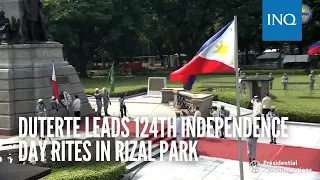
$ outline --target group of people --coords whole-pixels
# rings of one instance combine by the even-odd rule
[[[50,115],[51,117],[55,117],[58,113],[59,112],[59,108],[62,106],[58,100],[55,96],[52,96],[51,100],[50,101],[50,109],[47,109],[43,99],[38,99],[38,104],[36,108],[36,111],[38,115],[38,117],[46,117],[48,116],[47,112],[51,113]],[[77,94],[76,96],[75,94],[74,99],[71,104],[71,107],[74,113],[74,117],[81,117],[80,110],[81,112],[81,101]],[[40,137],[39,135],[39,139],[43,140],[46,138],[44,137]],[[69,115],[69,107],[65,107],[68,112]],[[45,134],[47,129],[48,128],[44,128]],[[79,124],[80,122],[81,121],[76,122]]]
[[[104,87],[100,92],[98,87],[97,89],[96,87],[94,96],[95,98],[97,107],[97,111],[96,111],[98,116],[102,116],[102,105],[104,109],[105,116],[110,116],[108,112],[109,105],[111,105],[111,102],[109,94],[106,88]],[[120,113],[121,118],[123,118],[125,115],[127,118],[127,108],[125,102],[125,94],[123,93],[119,95]]]
[[[316,77],[314,71],[311,71],[310,75],[309,73],[310,87],[310,93],[313,94],[314,94],[314,88]],[[284,73],[281,79],[282,87],[283,85],[283,90],[288,90],[288,84],[289,82],[288,77],[286,73]],[[241,91],[245,93],[246,88],[246,84],[243,82],[241,85]],[[240,71],[240,77],[241,79],[245,79],[246,77],[245,73],[244,73]],[[273,88],[273,80],[270,80],[269,83],[269,89],[272,90]],[[273,79],[273,75],[271,72],[268,76],[269,79]],[[256,73],[255,77],[257,78],[259,75],[259,73]]]
[[[224,108],[226,107],[222,105],[221,106],[219,111],[217,106],[212,106],[211,109],[211,113],[212,117],[215,117],[213,118],[219,117],[223,119],[230,116],[230,112]],[[222,124],[222,127],[220,131],[220,138],[225,138],[225,124]],[[215,122],[212,122],[213,127],[215,127]]]
[[[50,101],[50,109],[46,109],[48,108],[45,106],[43,98],[38,100],[38,106],[37,104],[36,110],[38,114],[38,117],[47,117],[47,110],[49,110],[51,116],[54,117],[59,111],[59,109],[61,106],[59,102],[56,98],[57,97],[53,96],[52,97]],[[74,99],[71,105],[75,117],[81,117],[80,113],[81,109],[81,101],[77,94],[76,96],[75,94]]]
[[[253,106],[253,115],[256,117],[265,117],[265,118],[269,117],[271,121],[276,117],[279,117],[279,113],[276,110],[274,106],[271,106],[272,102],[272,98],[271,98],[269,93],[267,93],[263,99],[261,101],[258,96],[254,96],[254,97],[251,101],[251,102]],[[256,137],[253,132],[249,138],[248,136],[247,143],[249,162],[255,161],[256,157],[256,148],[258,137]],[[277,127],[276,125],[274,130],[270,129],[270,133],[271,135],[270,140],[270,144],[276,144],[276,138],[272,136],[272,131],[277,131]],[[258,123],[261,128],[261,122],[257,122],[257,125]],[[253,125],[252,128],[254,128]]]

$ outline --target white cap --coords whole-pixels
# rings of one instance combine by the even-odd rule
[[[254,95],[254,98],[258,98],[257,94],[255,97]]]
[[[270,110],[271,109],[275,109],[275,106],[271,106]]]
[[[96,87],[95,91],[99,91],[98,87],[97,89]]]
[[[40,99],[39,98],[38,103],[43,102],[43,99]]]
[[[107,90],[105,89],[107,88],[103,87],[103,91]]]
[[[51,100],[52,98],[52,100],[55,99],[55,96],[52,96]]]

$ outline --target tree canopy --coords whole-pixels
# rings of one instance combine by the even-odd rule
[[[243,1],[237,0],[229,1],[207,0],[146,0],[142,1],[136,0],[44,0],[44,13],[48,22],[48,28],[55,41],[64,44],[64,53],[69,62],[79,68],[81,76],[86,76],[86,64],[90,61],[99,61],[110,62],[124,56],[130,61],[131,57],[143,55],[149,44],[153,55],[162,55],[174,53],[183,53],[191,57],[195,55],[201,45],[217,31],[233,19],[234,15],[238,16],[238,24],[239,50],[245,52],[254,51],[260,53],[268,47],[281,48],[285,45],[294,48],[298,48],[302,54],[310,44],[320,40],[320,19],[319,15],[320,7],[320,0],[304,0],[304,3],[310,6],[313,11],[313,16],[311,21],[303,25],[303,41],[294,43],[292,42],[263,42],[261,37],[262,11],[262,5],[261,0],[251,0]]]

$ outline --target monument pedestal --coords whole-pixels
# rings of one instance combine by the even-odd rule
[[[50,110],[50,100],[52,96],[51,78],[52,74],[52,63],[54,63],[59,93],[66,91],[68,93],[73,97],[77,94],[81,100],[81,115],[86,116],[92,114],[93,111],[88,101],[86,94],[84,94],[83,87],[77,74],[75,68],[66,61],[64,61],[62,49],[63,45],[58,43],[52,42],[53,43],[30,44],[0,45],[0,135],[13,135],[18,133],[19,121],[19,117],[32,117],[37,116],[36,109],[38,99],[43,99],[48,111],[48,116],[52,116]],[[53,116],[68,116],[66,109],[64,107],[60,107],[58,113]]]
[[[242,82],[246,83],[246,86],[248,90],[247,93],[247,97],[249,101],[255,96],[259,96],[258,97],[261,101],[263,97],[268,93],[270,89],[269,86],[269,82],[273,80],[275,78],[263,77],[249,77],[244,79],[243,78]]]

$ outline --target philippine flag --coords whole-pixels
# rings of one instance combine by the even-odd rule
[[[313,55],[319,53],[320,53],[320,41],[317,42],[311,45],[308,49],[308,51],[309,55]]]
[[[187,64],[175,72],[171,73],[170,78],[172,82],[180,81],[184,86],[184,90],[191,90],[196,78],[196,75],[217,72],[215,73],[224,72],[235,72],[235,38],[236,34],[235,29],[235,25],[234,20],[224,27],[213,36],[206,42],[204,44],[200,49],[194,58]]]
[[[52,87],[53,95],[57,100],[59,96],[58,89],[56,79],[55,69],[54,64],[52,64],[53,68],[52,66]]]

